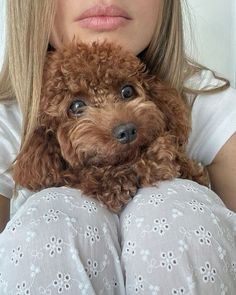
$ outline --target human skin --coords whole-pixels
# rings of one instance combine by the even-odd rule
[[[140,0],[113,0],[107,1],[103,0],[99,1],[89,0],[57,0],[57,7],[55,20],[50,40],[51,45],[56,48],[60,47],[62,44],[66,44],[75,39],[83,42],[90,43],[94,41],[101,41],[105,40],[117,43],[126,49],[130,50],[136,55],[143,51],[148,46],[155,31],[161,0],[150,0],[146,1]],[[92,8],[88,16],[83,17],[83,14],[89,12],[87,11]],[[122,12],[117,11],[120,8]]]

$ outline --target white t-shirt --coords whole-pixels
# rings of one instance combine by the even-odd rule
[[[236,90],[232,88],[228,88],[227,90],[213,94],[203,95],[199,95],[194,102],[192,110],[192,131],[187,148],[187,152],[190,157],[206,165],[210,164],[213,160],[217,153],[228,139],[236,132]],[[16,102],[9,104],[0,104],[0,194],[8,198],[11,198],[14,185],[12,178],[8,169],[16,156],[20,145],[20,128],[22,121],[20,111]],[[203,89],[220,86],[222,82],[215,78],[210,71],[205,70],[187,81],[187,85],[199,89]],[[24,202],[32,192],[22,188],[18,192],[18,198],[13,202],[12,211],[16,211]]]

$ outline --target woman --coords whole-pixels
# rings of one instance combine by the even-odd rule
[[[14,186],[10,173],[10,167],[20,147],[24,145],[34,127],[39,102],[44,60],[48,47],[56,49],[75,38],[87,42],[106,39],[118,43],[143,59],[152,73],[157,73],[161,78],[180,91],[187,103],[192,104],[193,129],[189,143],[188,152],[190,156],[203,163],[208,167],[212,187],[222,200],[211,191],[187,180],[177,180],[162,183],[159,188],[146,188],[141,190],[119,215],[112,214],[101,204],[70,188],[50,188],[34,194],[21,188],[17,191],[18,197],[14,202],[16,212],[0,236],[0,289],[7,294],[56,294],[60,293],[81,294],[234,294],[236,290],[235,245],[236,216],[226,208],[223,202],[231,209],[236,210],[235,158],[236,144],[236,125],[233,119],[236,113],[235,90],[228,88],[225,80],[215,78],[212,73],[190,63],[184,55],[181,10],[181,2],[173,0],[118,0],[114,1],[52,0],[8,1],[8,36],[6,57],[0,81],[1,98],[7,102],[2,102],[0,111],[1,157],[0,167],[1,171],[0,184],[2,229],[8,220],[9,202]]]

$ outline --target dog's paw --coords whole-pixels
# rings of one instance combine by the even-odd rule
[[[132,197],[136,194],[138,187],[138,181],[137,174],[132,170],[130,166],[124,167],[110,167],[112,166],[104,168],[95,168],[88,170],[84,170],[82,174],[80,171],[80,177],[81,181],[79,183],[74,182],[74,186],[80,189],[85,194],[92,197],[97,199],[108,207],[108,209],[115,213],[117,213],[121,210],[123,206],[129,202]]]
[[[136,193],[138,188],[138,180],[136,175],[128,174],[130,175],[122,174],[121,175],[117,175],[113,177],[110,177],[106,182],[104,181],[100,184],[99,191],[96,195],[96,198],[105,204],[108,208],[110,210],[115,213],[118,213],[124,206],[126,204],[132,199]]]

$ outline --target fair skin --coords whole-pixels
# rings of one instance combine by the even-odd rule
[[[234,133],[224,145],[213,160],[212,164],[207,167],[209,174],[211,182],[212,189],[219,195],[227,207],[236,213],[236,156],[235,158],[236,152],[236,133]]]
[[[74,39],[88,43],[99,40],[100,41],[105,40],[118,43],[123,47],[130,50],[136,55],[145,49],[148,45],[154,33],[160,5],[160,0],[150,0],[146,1],[140,0],[114,0],[110,1],[106,0],[101,1],[89,0],[86,1],[82,0],[57,0],[58,6],[54,26],[51,37],[51,43],[55,48],[60,47],[61,43],[65,44]],[[116,26],[111,28],[103,25],[103,22],[110,24],[118,19],[115,16],[121,16],[121,23]],[[89,8],[95,8],[91,14],[95,17],[87,17],[87,20],[83,21],[83,15]],[[99,14],[95,11],[99,9],[104,18],[93,15]],[[85,28],[86,22],[95,24],[92,28],[87,25]],[[122,10],[122,12],[115,11],[116,7]]]
[[[140,0],[115,0],[111,1],[79,0],[57,0],[58,4],[56,16],[50,42],[56,48],[75,39],[88,43],[99,40],[100,41],[106,40],[118,43],[123,47],[130,50],[136,55],[143,51],[148,45],[154,33],[159,10],[160,0],[150,0],[146,1]],[[235,179],[236,171],[236,134],[234,134],[225,144],[218,153],[212,163],[208,168],[213,190],[218,194],[229,208],[236,212],[236,183]],[[0,232],[4,229],[5,225],[9,219],[9,200],[0,196]],[[98,9],[93,10],[86,18],[82,17],[84,12],[96,5],[98,5]],[[103,10],[107,14],[114,14],[105,17],[101,15]],[[118,6],[122,11],[118,10],[111,5]],[[99,11],[100,16],[93,16]]]

